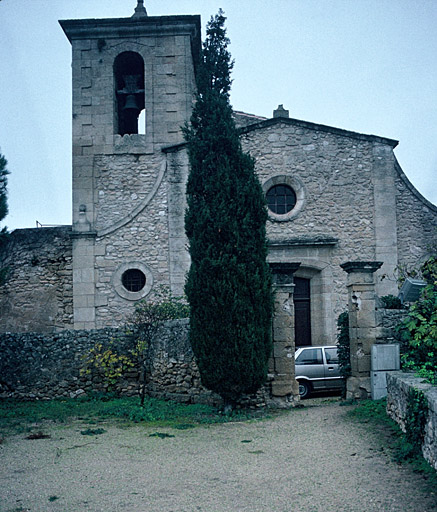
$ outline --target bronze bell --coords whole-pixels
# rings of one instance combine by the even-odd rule
[[[123,108],[123,111],[127,111],[139,113],[141,109],[138,106],[136,98],[134,94],[128,94],[126,98],[125,104]]]

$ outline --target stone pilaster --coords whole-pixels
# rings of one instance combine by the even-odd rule
[[[74,329],[93,329],[96,327],[95,318],[95,283],[94,254],[96,234],[87,218],[87,210],[85,205],[81,205],[79,209],[78,221],[73,224],[73,231],[72,235],[73,241],[73,311]]]
[[[169,186],[168,189],[168,217],[169,239],[169,263],[171,292],[175,296],[183,296],[186,277],[190,267],[190,256],[187,249],[188,245],[188,240],[185,234],[184,217],[186,206],[186,197],[185,193],[188,174],[188,154],[184,151],[167,152],[167,173]]]
[[[375,258],[384,263],[376,272],[376,291],[379,296],[397,294],[397,283],[395,279],[398,262],[398,250],[396,208],[395,161],[392,148],[383,144],[375,144],[373,148],[374,194],[374,218],[375,240]]]
[[[371,389],[370,385],[371,351],[377,335],[375,304],[376,300],[375,291],[374,273],[382,266],[382,262],[368,261],[364,262],[348,262],[340,265],[348,275],[347,285],[348,293],[349,326],[351,370],[352,374],[347,380],[347,398],[370,398]]]
[[[293,294],[295,286],[293,280],[294,273],[300,265],[299,263],[270,263],[273,275],[275,294],[275,308],[273,320],[273,350],[271,359],[269,363],[269,372],[272,377],[271,384],[271,389],[272,397],[287,402],[299,400],[298,384],[295,379],[295,362],[294,358],[295,352],[294,311]]]

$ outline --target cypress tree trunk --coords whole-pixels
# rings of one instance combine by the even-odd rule
[[[271,319],[273,307],[270,270],[266,262],[267,248],[265,227],[267,213],[263,191],[254,170],[254,160],[243,152],[232,114],[229,98],[231,81],[230,74],[233,65],[227,47],[229,41],[225,35],[223,11],[209,21],[197,77],[198,92],[190,126],[185,127],[191,169],[187,186],[187,209],[185,223],[192,261],[185,288],[190,307],[190,339],[204,385],[222,396],[226,402],[235,402],[243,394],[255,392],[264,382],[271,349]]]

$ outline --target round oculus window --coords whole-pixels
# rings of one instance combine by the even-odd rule
[[[284,215],[291,211],[295,207],[297,199],[296,194],[293,189],[289,186],[285,184],[280,184],[272,186],[267,192],[266,195],[267,203],[269,210],[278,215]]]
[[[146,283],[146,276],[141,270],[137,269],[128,269],[123,273],[121,278],[123,287],[130,292],[138,292],[143,289]]]

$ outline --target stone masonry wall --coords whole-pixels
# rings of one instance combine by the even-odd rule
[[[417,267],[422,261],[425,256],[429,255],[437,250],[437,207],[428,201],[416,190],[402,171],[397,165],[397,177],[396,181],[397,191],[396,203],[398,238],[398,252],[400,264],[405,264],[409,267]]]
[[[97,210],[98,214],[96,222],[98,236],[95,241],[96,311],[96,328],[121,325],[133,311],[134,301],[121,297],[117,293],[116,271],[120,266],[135,262],[140,262],[148,267],[150,274],[149,280],[153,281],[152,292],[161,286],[170,286],[168,253],[169,241],[167,190],[166,172],[159,174],[161,167],[165,166],[163,154],[142,156],[125,155],[98,157],[95,165]],[[106,234],[104,230],[117,224],[117,220],[130,215],[131,221]]]
[[[0,398],[37,399],[72,398],[95,392],[107,390],[101,376],[96,371],[88,375],[80,373],[83,366],[83,357],[97,342],[106,347],[111,343],[115,346],[133,342],[132,335],[123,328],[107,328],[94,330],[68,330],[52,334],[28,333],[0,333]],[[189,403],[205,403],[215,405],[222,405],[221,397],[205,389],[201,384],[200,375],[188,339],[189,319],[167,321],[159,331],[149,353],[147,380],[147,394],[153,397]],[[132,396],[138,394],[138,369],[129,368],[114,390],[124,396]],[[265,386],[254,396],[242,398],[241,404],[255,406],[269,404],[269,387]]]
[[[164,156],[158,152],[152,155],[99,155],[94,158],[94,176],[96,212],[95,229],[99,231],[115,224],[123,217],[140,207],[150,193],[158,177],[158,172]],[[165,202],[162,207],[165,209]]]
[[[87,331],[80,330],[74,331],[68,330],[53,334],[27,333],[8,333],[0,334],[0,398],[45,399],[68,397],[72,398],[94,391],[101,391],[105,389],[101,376],[94,372],[90,375],[82,375],[80,371],[83,366],[83,357],[97,342],[106,347],[109,343],[124,344],[133,338],[124,328],[116,329],[106,328]],[[199,373],[188,340],[188,320],[174,320],[166,323],[159,332],[150,352],[147,392],[152,396],[186,402],[218,403],[220,399],[201,386]],[[120,394],[128,396],[138,394],[138,374],[136,368],[130,368],[126,373],[116,389]]]
[[[61,23],[72,44],[73,60],[73,226],[75,237],[74,254],[74,316],[76,329],[97,328],[122,325],[133,311],[135,301],[154,291],[161,285],[170,286],[168,199],[165,155],[161,152],[162,147],[183,142],[181,127],[191,114],[195,80],[193,59],[200,44],[200,18],[196,16],[165,16],[158,19],[145,18],[139,22],[130,18],[113,20],[112,22],[69,20]],[[124,52],[133,52],[144,62],[144,82],[145,124],[139,127],[139,133],[121,134],[118,123],[118,103],[122,98],[114,88],[117,63]],[[122,273],[132,268],[143,272],[147,281],[142,293],[125,293],[121,283]]]
[[[375,260],[373,176],[373,142],[363,140],[285,123],[280,123],[244,133],[242,137],[243,148],[256,158],[256,170],[262,184],[277,175],[287,176],[299,182],[305,195],[299,214],[288,221],[280,222],[270,219],[267,224],[267,234],[270,242],[303,239],[331,238],[339,240],[338,244],[327,252],[322,262],[316,247],[298,247],[296,242],[287,252],[286,259],[302,262],[297,275],[316,261],[330,266],[332,274],[330,287],[332,291],[330,315],[335,319],[345,309],[347,296],[346,287],[346,276],[340,267],[341,263],[357,259],[364,260]],[[336,329],[333,323],[333,338]]]
[[[76,397],[92,390],[102,390],[102,382],[100,378],[92,378],[80,375],[80,369],[83,363],[82,356],[97,343],[107,343],[112,339],[124,337],[125,333],[121,330],[111,329],[92,331],[74,331],[68,330],[54,334],[26,333],[6,333],[0,335],[0,397],[4,398],[9,397],[25,399],[39,399],[71,397]],[[128,394],[134,392],[134,384],[127,382],[122,382],[122,390]]]
[[[437,387],[430,384],[423,383],[423,380],[408,373],[396,372],[387,375],[387,412],[390,417],[396,421],[405,433],[405,422],[407,414],[408,402],[408,396],[410,389],[414,388],[423,392],[427,400],[429,412],[425,429],[425,437],[422,446],[422,452],[425,459],[437,470]]]
[[[399,339],[395,329],[406,317],[408,314],[408,309],[387,309],[381,306],[381,302],[378,298],[377,302],[376,315],[376,343],[396,343]]]
[[[132,335],[122,328],[116,329],[106,328],[95,330],[68,330],[52,334],[28,333],[8,333],[0,334],[0,397],[10,397],[26,399],[74,397],[93,391],[100,391],[104,389],[104,383],[96,371],[89,375],[82,375],[80,371],[84,364],[82,356],[99,342],[106,348],[110,344],[122,346],[133,343]],[[150,384],[156,395],[165,397],[166,387],[171,385],[170,381],[164,382],[162,366],[167,364],[173,372],[177,372],[178,382],[185,381],[191,369],[192,354],[187,345],[187,320],[169,322],[159,333],[159,341],[151,350],[150,368],[158,375],[150,377]],[[133,367],[127,371],[116,390],[124,395],[132,395],[138,392],[137,370]]]
[[[2,250],[0,256],[0,266],[8,269],[6,283],[0,286],[0,332],[25,332],[29,331],[52,332],[72,327],[72,247],[70,235],[71,226],[52,228],[19,229],[12,232],[6,245]]]

